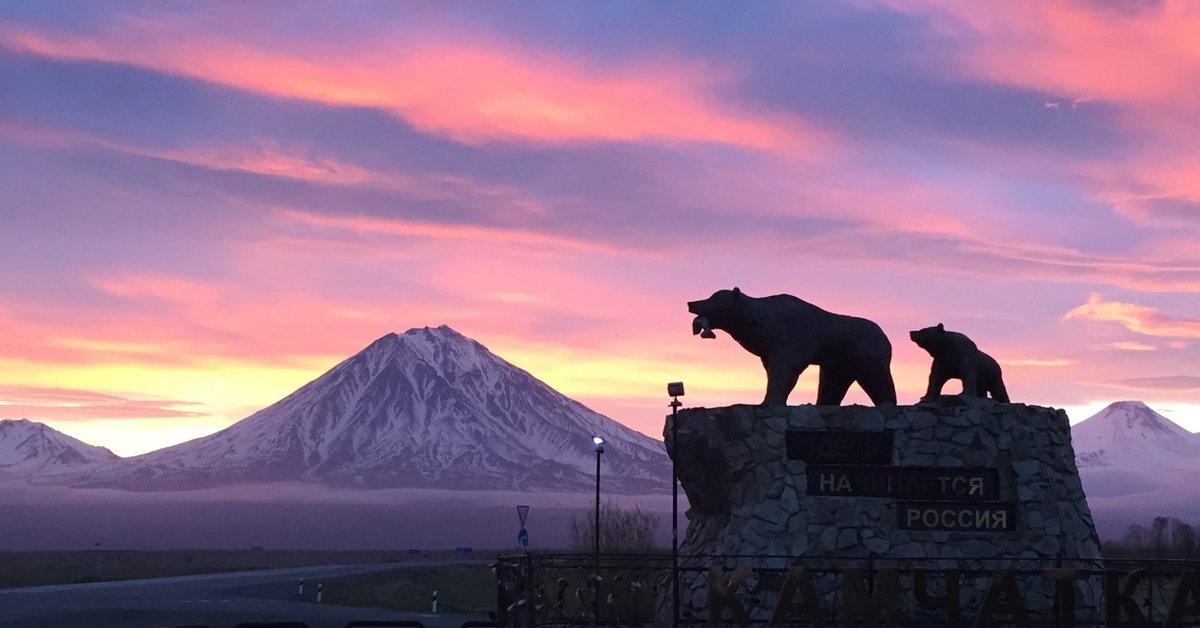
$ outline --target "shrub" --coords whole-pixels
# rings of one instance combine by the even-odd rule
[[[601,504],[600,513],[600,542],[602,553],[632,553],[651,552],[658,549],[657,539],[660,522],[657,515],[643,511],[637,506],[631,509],[624,509],[612,501],[606,501]],[[592,511],[584,515],[573,517],[571,521],[571,548],[576,551],[587,552],[593,551],[595,546],[595,513]]]

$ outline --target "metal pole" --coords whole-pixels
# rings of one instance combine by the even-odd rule
[[[672,555],[673,627],[677,628],[679,624],[680,612],[680,602],[678,520],[678,493],[679,481],[676,462],[678,455],[677,422],[677,411],[681,403],[676,396],[670,404],[672,411],[672,426],[671,430],[672,446],[671,456],[673,477],[672,488]]]
[[[599,621],[600,599],[600,472],[601,456],[603,452],[602,445],[596,448],[596,483],[595,506],[595,552],[594,556],[595,560],[595,583],[594,624],[598,625]]]

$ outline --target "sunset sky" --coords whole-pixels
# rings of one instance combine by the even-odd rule
[[[1112,400],[1140,399],[1193,431],[1200,429],[1200,6],[1183,0],[1082,2],[919,0],[819,2],[56,2],[11,0],[0,5],[0,418],[29,418],[128,456],[219,430],[287,394],[388,332],[447,324],[568,395],[641,432],[661,435],[666,381],[685,380],[688,406],[761,401],[765,379],[759,362],[722,333],[714,342],[692,337],[686,302],[735,285],[754,297],[788,292],[829,310],[872,318],[891,336],[900,400],[911,404],[922,394],[931,359],[907,339],[907,331],[939,323],[967,334],[1001,362],[1013,400],[1066,408],[1077,422]],[[809,369],[790,401],[815,399],[816,369]]]

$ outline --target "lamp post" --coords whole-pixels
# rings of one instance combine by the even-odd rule
[[[596,453],[596,477],[594,543],[595,577],[594,625],[599,623],[600,599],[600,473],[601,456],[604,452],[604,439],[599,436],[593,436],[593,442]]]
[[[673,480],[672,485],[672,581],[673,603],[673,627],[678,627],[680,612],[679,586],[678,497],[679,480],[676,461],[678,454],[678,425],[677,412],[682,403],[677,398],[685,394],[683,381],[668,383],[668,395],[673,398],[669,405],[672,410],[671,437],[671,453]]]

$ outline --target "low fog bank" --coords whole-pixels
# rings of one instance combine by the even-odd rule
[[[196,491],[147,493],[6,484],[0,486],[0,550],[55,550],[94,549],[99,542],[106,549],[235,549],[239,548],[361,550],[445,549],[465,546],[482,549],[516,548],[519,523],[516,505],[531,506],[526,526],[532,549],[560,549],[569,546],[571,517],[590,516],[595,494],[525,493],[412,490],[348,491],[296,483]],[[614,496],[610,498],[625,508],[639,507],[660,517],[660,542],[669,547],[671,500],[670,495]],[[681,500],[680,526],[686,525],[682,513],[688,505]]]
[[[65,550],[94,549],[97,542],[109,549],[235,549],[261,546],[267,549],[362,550],[450,549],[465,546],[481,549],[515,548],[519,522],[516,505],[531,506],[527,527],[533,549],[562,549],[570,545],[570,519],[591,516],[595,494],[445,491],[408,489],[356,491],[299,483],[284,483],[177,492],[130,492],[107,489],[74,489],[0,482],[0,550]],[[1130,524],[1148,525],[1155,516],[1173,516],[1187,522],[1200,522],[1200,503],[1193,491],[1146,489],[1135,482],[1114,482],[1104,487],[1085,481],[1093,516],[1102,540],[1119,539]],[[625,508],[638,507],[659,517],[659,544],[669,547],[671,502],[670,495],[604,496]],[[685,528],[687,503],[681,494],[680,526]]]
[[[1175,518],[1193,525],[1200,524],[1200,501],[1193,492],[1163,490],[1144,494],[1089,498],[1089,503],[1098,532],[1102,540],[1120,540],[1130,525],[1137,524],[1149,527],[1155,517],[1162,516]]]
[[[1194,472],[1175,470],[1151,472],[1112,467],[1102,468],[1086,468],[1081,471],[1082,484],[1100,537],[1104,540],[1120,540],[1131,524],[1150,525],[1156,516],[1174,517],[1194,525],[1200,524],[1200,486],[1194,482]]]

